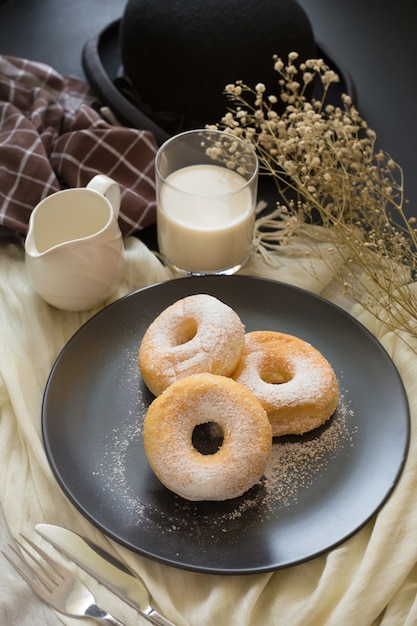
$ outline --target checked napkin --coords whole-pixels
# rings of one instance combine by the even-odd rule
[[[76,78],[64,77],[45,64],[8,56],[0,56],[0,235],[26,234],[31,211],[45,196],[64,188],[85,186],[95,174],[107,174],[120,184],[122,197],[119,224],[124,237],[136,232],[155,222],[154,158],[158,146],[150,132],[109,124],[100,113],[100,104],[93,95],[88,84]]]

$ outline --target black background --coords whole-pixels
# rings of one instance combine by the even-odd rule
[[[316,36],[349,71],[356,85],[359,111],[377,133],[379,147],[384,148],[404,168],[406,193],[409,214],[417,215],[417,160],[416,156],[417,134],[417,0],[398,0],[394,2],[382,2],[378,0],[299,0],[309,16]],[[81,62],[81,51],[86,40],[122,14],[127,0],[0,0],[0,53],[19,56],[48,63],[61,73],[84,77]]]

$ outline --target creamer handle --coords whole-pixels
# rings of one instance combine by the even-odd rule
[[[97,191],[107,198],[112,206],[115,217],[117,218],[120,210],[121,194],[119,184],[108,176],[103,174],[100,174],[93,177],[87,185],[87,188]]]

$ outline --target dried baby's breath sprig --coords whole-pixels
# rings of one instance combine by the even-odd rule
[[[415,221],[407,219],[404,210],[403,175],[401,168],[388,154],[376,147],[376,135],[361,116],[348,95],[342,95],[340,107],[328,103],[328,91],[340,78],[320,59],[311,59],[296,66],[298,55],[291,52],[286,63],[279,57],[274,57],[274,67],[277,73],[278,93],[268,95],[265,85],[261,83],[251,87],[239,82],[227,85],[225,91],[232,105],[219,124],[214,127],[240,138],[254,147],[260,161],[260,173],[275,182],[278,200],[276,210],[258,222],[257,250],[268,263],[274,263],[274,252],[297,237],[308,235],[310,240],[327,241],[330,248],[343,255],[343,271],[334,267],[343,290],[399,334],[406,333],[417,339],[417,294],[410,284],[417,274],[417,234]],[[321,95],[310,97],[308,91],[313,86]]]
[[[228,133],[213,132],[205,135],[201,142],[201,146],[205,148],[205,152],[212,161],[235,171],[244,177],[253,172],[256,161],[253,151],[248,149],[247,143],[234,138]]]

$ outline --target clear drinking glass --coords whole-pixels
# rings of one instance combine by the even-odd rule
[[[242,267],[252,251],[258,176],[258,159],[253,149],[243,141],[223,131],[199,129],[182,133],[171,138],[160,147],[156,156],[157,228],[159,250],[166,264],[177,272],[194,275],[217,274],[232,274]]]

